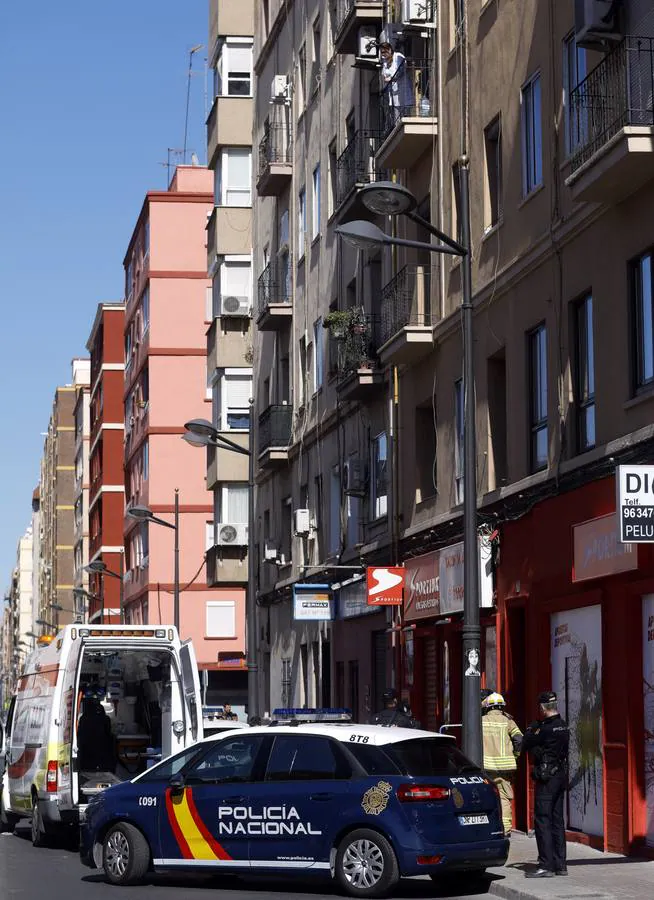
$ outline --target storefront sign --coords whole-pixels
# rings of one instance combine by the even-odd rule
[[[642,602],[643,667],[644,739],[644,789],[646,801],[647,820],[645,831],[646,843],[648,847],[654,847],[654,595],[643,595]]]
[[[438,616],[440,612],[440,597],[438,564],[440,553],[436,551],[406,561],[406,584],[404,614],[405,622]]]
[[[333,619],[333,602],[331,590],[328,585],[304,584],[295,584],[293,588],[293,616],[295,621],[328,621]]]
[[[462,612],[464,604],[464,562],[463,543],[461,542],[449,547],[406,561],[405,622],[442,615]],[[493,607],[492,581],[492,573],[490,561],[490,550],[486,554],[480,544],[480,607]]]
[[[637,547],[632,543],[621,543],[618,532],[618,524],[616,514],[611,514],[590,520],[573,527],[573,566],[572,579],[574,583],[636,569],[638,565]]]
[[[401,606],[403,602],[405,577],[405,569],[402,565],[397,567],[367,567],[367,603],[372,606]]]
[[[654,465],[621,465],[616,468],[617,508],[620,532],[620,541],[624,543],[654,543]]]
[[[338,591],[338,616],[342,619],[347,619],[370,614],[378,611],[374,606],[368,605],[367,590],[366,580],[362,579],[342,587]]]

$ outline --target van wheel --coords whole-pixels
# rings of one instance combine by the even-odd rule
[[[393,849],[387,839],[377,832],[370,829],[358,829],[346,835],[340,843],[336,854],[335,875],[338,882],[348,895],[355,897],[377,898],[383,896],[392,890],[398,882],[400,877],[398,863]]]
[[[104,839],[102,852],[103,866],[107,878],[112,884],[121,885],[127,885],[136,884],[142,880],[148,870],[150,862],[150,848],[144,836],[137,828],[126,822],[119,822],[108,831]]]
[[[42,815],[38,798],[35,794],[32,799],[31,832],[32,843],[34,847],[45,847],[48,843],[48,836],[45,824]]]

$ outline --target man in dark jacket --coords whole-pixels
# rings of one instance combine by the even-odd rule
[[[568,724],[559,716],[556,693],[549,691],[538,696],[541,718],[527,728],[522,744],[522,750],[530,752],[533,764],[532,777],[535,782],[535,804],[534,811],[535,831],[538,849],[539,865],[535,871],[526,874],[526,878],[540,878],[567,875],[565,832],[563,809],[565,793],[567,786],[567,766],[569,739]]]
[[[368,724],[375,724],[385,726],[393,726],[410,728],[414,726],[412,718],[400,709],[396,692],[392,689],[384,692],[382,696],[383,704],[383,709],[371,717]]]

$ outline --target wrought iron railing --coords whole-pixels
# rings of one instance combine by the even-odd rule
[[[628,36],[607,55],[570,94],[570,126],[573,150],[571,163],[573,170],[580,167],[625,126],[654,125],[653,97],[654,91],[654,38]]]
[[[258,175],[259,179],[265,173],[271,164],[285,164],[290,165],[292,161],[292,143],[290,127],[285,123],[269,124],[264,131],[264,135],[259,144],[259,162]]]
[[[337,339],[332,332],[330,340],[336,344],[336,364],[339,381],[343,381],[355,372],[363,368],[375,368],[378,362],[377,357],[377,341],[378,320],[361,309],[356,308],[351,311],[350,320],[345,328]]]
[[[381,13],[383,7],[379,0],[337,0],[335,28],[336,35],[340,31],[350,14],[356,6],[379,8]]]
[[[271,448],[285,448],[290,446],[292,425],[292,406],[288,404],[268,406],[259,417],[258,428],[258,450],[259,454]]]
[[[410,325],[425,326],[433,325],[430,304],[431,272],[429,266],[406,266],[382,289],[381,300],[380,344],[384,344],[405,327]]]
[[[397,67],[393,66],[392,74],[389,78],[387,67],[383,66],[381,70],[381,96],[380,101],[381,119],[380,128],[382,141],[390,134],[402,118],[421,117],[430,117],[434,116],[432,100],[430,98],[430,86],[432,67],[431,60],[404,59]]]
[[[271,304],[291,304],[291,259],[290,254],[283,254],[278,261],[267,265],[259,277],[258,282],[258,315],[262,314]]]
[[[337,195],[336,202],[339,207],[357,184],[366,184],[381,178],[381,174],[377,169],[375,163],[375,154],[379,144],[379,132],[366,129],[361,129],[355,133],[337,160]]]

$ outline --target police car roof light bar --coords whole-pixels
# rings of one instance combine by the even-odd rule
[[[277,724],[284,723],[289,724],[314,723],[349,724],[352,720],[352,714],[350,709],[344,708],[275,708],[273,712],[271,724]]]

